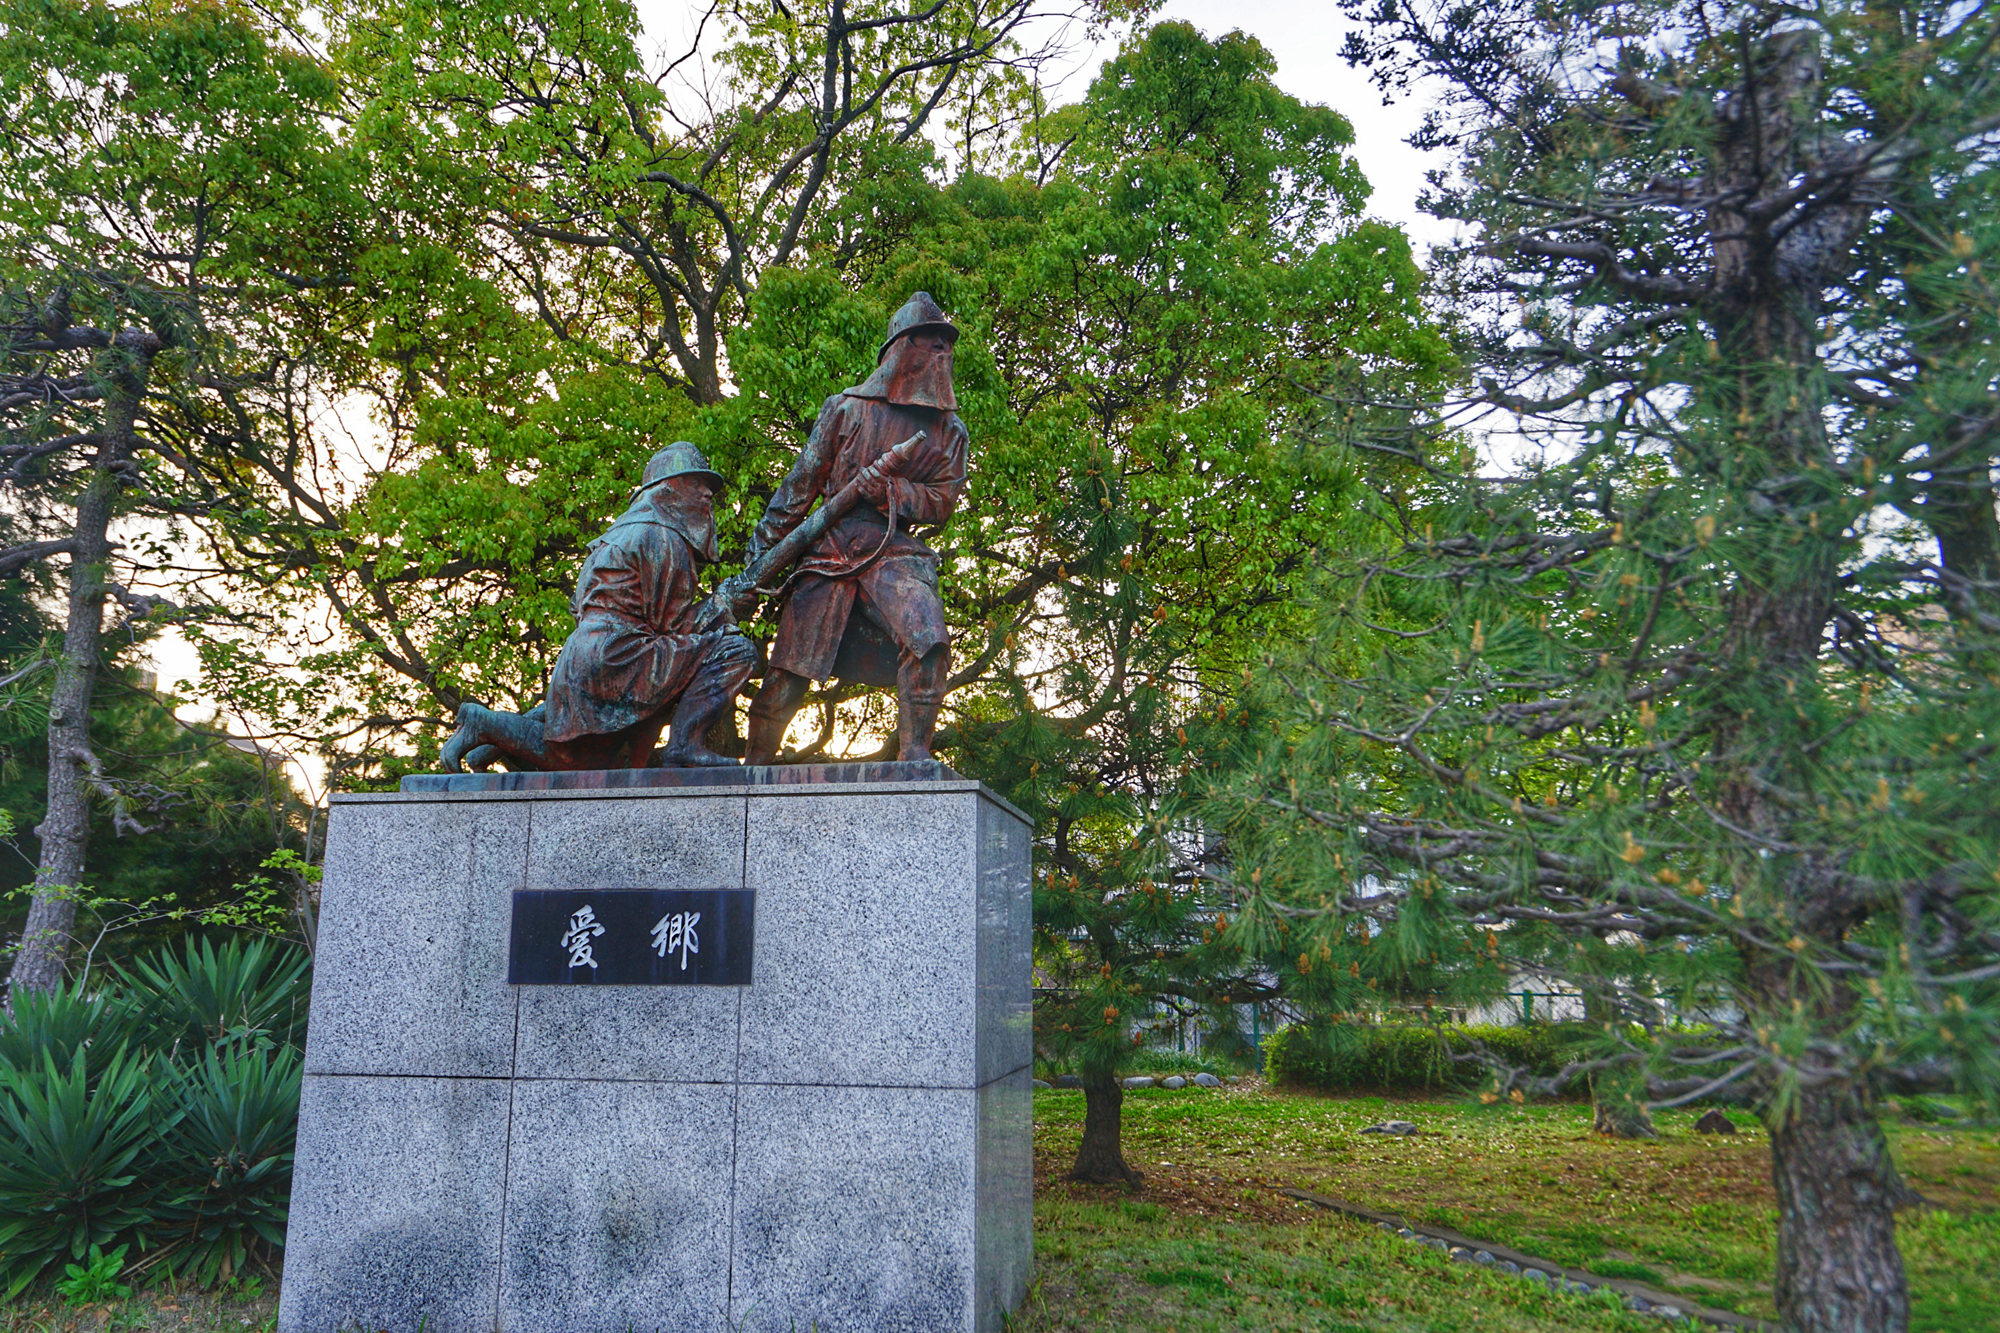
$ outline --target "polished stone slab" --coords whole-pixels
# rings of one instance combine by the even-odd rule
[[[730,1265],[728,1190],[716,1187],[730,1175],[735,1137],[734,1090],[725,1086],[643,1082],[523,1081],[515,1085],[510,1134],[504,1241],[499,1306],[507,1333],[568,1333],[596,1329],[652,1333],[733,1333],[723,1316],[728,1304]]]
[[[347,1320],[390,1333],[449,1328],[620,1333],[788,1328],[994,1330],[1029,1279],[1032,1210],[1029,998],[1029,828],[1017,810],[939,765],[930,781],[874,770],[865,781],[379,793],[334,801],[281,1333],[328,1333]],[[755,889],[755,945],[749,986],[506,986],[507,925],[514,890],[563,888]]]
[[[755,984],[744,993],[741,1079],[754,1082],[975,1087],[976,1083],[977,973],[977,793],[935,795],[886,795],[858,800],[834,794],[801,794],[750,801],[745,880],[759,891],[760,935]]]
[[[824,1333],[917,1333],[974,1327],[977,1248],[964,1242],[974,1234],[977,1189],[978,1093],[972,1090],[762,1085],[741,1090],[733,1249],[742,1291],[732,1303],[731,1316],[768,1328],[818,1328]]]
[[[506,982],[511,892],[525,886],[528,822],[519,813],[490,806],[383,804],[341,810],[329,823],[305,1065],[307,1073],[505,1077],[514,1069],[516,993]]]
[[[402,793],[517,791],[620,790],[705,787],[797,786],[963,780],[942,761],[864,761],[705,768],[660,768],[547,772],[503,772],[405,775],[399,783]]]

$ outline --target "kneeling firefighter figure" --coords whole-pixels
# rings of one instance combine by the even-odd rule
[[[928,760],[950,666],[949,636],[937,585],[939,557],[912,529],[941,527],[949,520],[966,485],[968,440],[952,388],[952,355],[958,332],[928,293],[918,292],[891,318],[875,371],[863,383],[827,398],[797,463],[772,498],[752,539],[745,573],[760,572],[760,559],[800,526],[816,498],[852,500],[809,543],[780,594],[783,600],[762,686],[750,706],[746,764],[772,763],[812,681],[831,679],[897,688],[899,760]],[[753,589],[731,587],[738,599]]]
[[[757,651],[726,614],[709,613],[699,591],[700,568],[718,556],[713,503],[723,481],[693,444],[679,441],[653,455],[626,511],[588,548],[571,604],[577,621],[552,670],[546,702],[520,715],[467,702],[457,712],[456,729],[441,751],[441,765],[447,772],[504,762],[514,770],[561,770],[734,765],[734,760],[711,751],[705,739],[755,670]],[[669,743],[655,756],[655,741],[670,726]]]

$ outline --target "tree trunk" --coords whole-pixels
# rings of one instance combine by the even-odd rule
[[[1626,1139],[1650,1139],[1658,1136],[1646,1104],[1647,1076],[1643,1067],[1614,1067],[1594,1073],[1588,1081],[1594,1112],[1593,1132]],[[1617,1021],[1617,1010],[1595,988],[1586,987],[1582,996],[1585,1021],[1602,1028]]]
[[[1590,1082],[1594,1113],[1593,1130],[1598,1133],[1626,1139],[1650,1139],[1658,1136],[1646,1103],[1646,1078],[1643,1071],[1616,1069],[1596,1074]]]
[[[1792,240],[1771,231],[1769,202],[1791,187],[1812,120],[1802,118],[1820,80],[1820,36],[1802,29],[1773,34],[1745,73],[1745,86],[1717,107],[1716,204],[1708,214],[1715,261],[1708,306],[1725,375],[1711,396],[1716,420],[1737,423],[1737,451],[1716,472],[1742,494],[1754,486],[1765,507],[1754,528],[1764,544],[1758,560],[1741,565],[1723,645],[1739,696],[1776,698],[1817,689],[1826,628],[1836,605],[1841,544],[1814,521],[1830,495],[1835,462],[1813,369],[1824,357],[1817,338],[1827,262],[1853,241],[1868,211],[1857,207],[1820,234],[1818,250],[1786,249]],[[1777,1306],[1787,1333],[1902,1333],[1908,1322],[1907,1288],[1894,1236],[1893,1208],[1903,1188],[1861,1085],[1828,1080],[1803,1091],[1782,1117],[1768,1111],[1779,1216]],[[1715,804],[1734,829],[1744,831],[1743,860],[1785,842],[1790,816],[1771,794],[1791,784],[1796,740],[1779,710],[1747,708],[1717,729],[1712,759],[1722,774]],[[1742,873],[1738,893],[1753,895],[1802,941],[1840,942],[1865,917],[1866,904],[1835,886],[1831,864],[1808,854],[1787,869]],[[1830,994],[1796,952],[1741,937],[1750,964],[1743,993],[1747,1024],[1814,1005],[1821,1031],[1842,1032],[1851,998],[1836,984]]]
[[[104,431],[89,480],[78,500],[70,564],[66,627],[51,698],[48,729],[47,804],[36,832],[41,851],[29,912],[8,981],[8,993],[52,990],[62,982],[76,914],[75,894],[82,883],[89,838],[92,790],[87,773],[90,711],[98,667],[110,547],[108,532],[116,498],[134,451],[136,414],[158,341],[151,333],[122,333],[109,353]]]
[[[1085,1075],[1083,1079],[1086,1107],[1086,1120],[1080,1149],[1070,1179],[1089,1183],[1137,1185],[1142,1179],[1141,1174],[1129,1167],[1122,1156],[1121,1133],[1123,1089],[1114,1077]]]
[[[1909,1309],[1904,1271],[1894,1234],[1894,1207],[1902,1192],[1900,1178],[1890,1161],[1886,1141],[1865,1096],[1850,1085],[1806,1089],[1785,1119],[1769,1118],[1774,1179],[1778,1200],[1776,1301],[1781,1323],[1789,1333],[1902,1333],[1908,1327]]]

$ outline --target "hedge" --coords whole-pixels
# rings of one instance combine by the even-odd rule
[[[1540,1075],[1553,1075],[1574,1058],[1596,1033],[1585,1024],[1541,1024],[1525,1026],[1448,1025],[1441,1041],[1438,1029],[1426,1025],[1302,1024],[1286,1026],[1265,1041],[1265,1076],[1274,1084],[1330,1091],[1428,1092],[1469,1090],[1486,1081],[1489,1072],[1481,1062],[1451,1060],[1444,1043],[1464,1054],[1476,1039],[1502,1060]]]

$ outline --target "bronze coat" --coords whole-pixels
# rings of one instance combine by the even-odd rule
[[[827,399],[798,461],[771,500],[752,540],[751,558],[779,540],[802,521],[816,498],[834,495],[886,452],[920,430],[928,433],[901,475],[890,479],[886,509],[863,503],[847,514],[810,548],[795,569],[770,657],[772,665],[814,680],[830,677],[857,594],[866,586],[876,618],[903,649],[919,656],[934,643],[948,642],[935,590],[936,552],[908,530],[913,526],[940,527],[950,519],[967,480],[968,432],[955,412],[891,403],[850,389]]]
[[[547,738],[554,743],[622,731],[669,708],[687,686],[700,662],[703,640],[694,631],[694,613],[700,599],[697,552],[691,538],[642,499],[590,545],[571,604],[579,624],[566,641],[552,673],[547,700]]]

